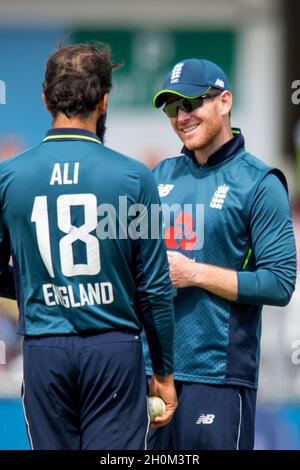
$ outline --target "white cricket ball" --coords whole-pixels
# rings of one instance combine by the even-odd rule
[[[148,410],[149,408],[150,421],[154,421],[154,419],[158,416],[163,416],[166,410],[166,405],[164,401],[158,396],[150,396],[148,400]]]

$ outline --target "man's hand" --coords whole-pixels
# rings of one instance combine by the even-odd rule
[[[194,261],[190,259],[178,252],[172,251],[167,251],[169,265],[170,277],[172,283],[175,288],[180,288],[187,287],[193,285],[195,273],[196,265]]]
[[[178,252],[172,251],[167,251],[169,264],[170,278],[174,287],[179,288],[191,286],[198,287],[227,300],[232,301],[236,301],[238,296],[238,279],[237,272],[233,270],[204,263],[195,262]]]
[[[165,376],[161,376],[154,374],[151,379],[149,383],[149,396],[158,396],[162,398],[166,405],[166,410],[163,416],[157,417],[155,419],[150,425],[151,428],[158,428],[163,426],[170,422],[178,405],[176,392],[174,382],[173,374]]]

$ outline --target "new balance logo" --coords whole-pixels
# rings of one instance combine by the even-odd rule
[[[222,209],[222,208],[228,192],[230,188],[225,184],[223,185],[218,187],[213,196],[211,200],[210,205],[211,208]]]
[[[212,424],[214,422],[215,416],[214,414],[201,414],[198,419],[197,418],[196,424]]]
[[[224,88],[224,81],[220,79],[218,79],[215,81],[215,85],[220,87]]]
[[[170,184],[159,184],[158,186],[159,196],[161,197],[165,197],[171,192],[174,187],[174,185]]]
[[[175,65],[173,69],[171,74],[170,81],[171,84],[178,83],[182,70],[184,63],[177,63],[179,64]]]

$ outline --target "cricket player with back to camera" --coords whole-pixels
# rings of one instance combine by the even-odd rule
[[[173,316],[172,293],[164,241],[161,236],[155,238],[129,237],[132,215],[119,216],[120,196],[126,197],[129,205],[140,205],[149,216],[149,233],[151,233],[151,206],[159,204],[159,197],[151,171],[144,165],[103,146],[104,125],[113,67],[108,47],[97,48],[89,45],[72,45],[58,50],[48,60],[43,87],[43,98],[47,109],[53,117],[53,125],[39,145],[0,165],[0,286],[2,295],[14,297],[15,293],[11,282],[9,261],[12,254],[17,298],[20,312],[18,332],[24,336],[24,377],[22,397],[31,448],[40,450],[145,449],[149,422],[147,403],[147,384],[140,338],[142,328],[146,331],[154,372],[149,387],[150,394],[160,396],[166,403],[166,412],[151,425],[158,427],[167,423],[172,417],[177,404],[173,376]],[[116,214],[117,234],[122,230],[126,236],[98,237],[98,217],[104,204],[112,217]]]

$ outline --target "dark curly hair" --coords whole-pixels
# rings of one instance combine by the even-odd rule
[[[64,114],[69,118],[73,116],[79,116],[85,119],[90,112],[94,111],[97,105],[104,95],[109,92],[112,86],[112,71],[120,66],[112,63],[110,47],[101,43],[95,46],[86,44],[71,45],[60,49],[50,56],[46,66],[45,79],[43,83],[43,91],[47,102],[48,108],[54,118],[60,113]]]

